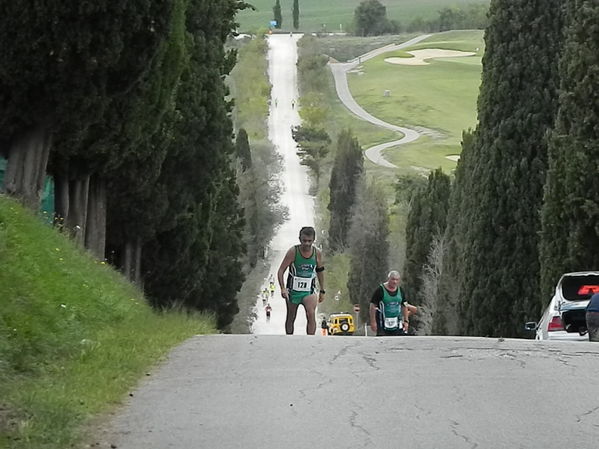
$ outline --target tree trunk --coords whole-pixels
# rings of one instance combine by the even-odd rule
[[[63,231],[69,212],[69,184],[68,177],[64,175],[54,175],[55,189],[55,206],[54,225]]]
[[[87,201],[87,213],[85,231],[85,247],[90,250],[92,254],[102,261],[105,256],[106,234],[106,183],[95,174],[89,181],[89,191]]]
[[[141,266],[142,258],[141,260],[143,246],[140,238],[136,238],[133,240],[128,240],[120,252],[119,263],[119,267],[124,276],[131,282],[133,282],[141,288],[143,288],[143,279],[141,270]]]
[[[131,275],[133,271],[134,263],[134,244],[129,240],[125,243],[121,257],[121,269],[123,273],[127,279],[131,280]]]
[[[11,141],[8,151],[8,159],[4,183],[4,190],[10,195],[19,198],[25,206],[33,210],[39,210],[43,190],[51,142],[51,133],[48,127],[40,125],[31,128]]]
[[[88,198],[90,175],[69,181],[69,212],[65,220],[65,226],[77,244],[84,245],[85,239],[86,226],[87,222]]]
[[[141,262],[142,250],[143,246],[140,238],[136,238],[135,245],[135,271],[134,276],[131,280],[137,285],[141,288],[143,288],[143,278],[141,272]]]

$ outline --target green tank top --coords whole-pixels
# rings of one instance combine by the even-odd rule
[[[398,286],[397,295],[392,296],[384,286],[383,284],[380,284],[383,292],[383,297],[379,304],[379,309],[381,313],[382,323],[385,330],[396,330],[401,326],[402,312],[401,305],[403,300],[400,288]]]
[[[299,245],[295,245],[295,256],[294,260],[290,265],[287,286],[293,297],[294,296],[299,297],[307,296],[313,293],[315,289],[316,265],[317,267],[316,249],[312,247],[312,254],[307,258],[303,257],[299,249]]]

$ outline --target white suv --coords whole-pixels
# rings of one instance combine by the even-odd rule
[[[567,273],[563,274],[556,287],[555,292],[548,306],[545,310],[538,324],[534,322],[526,323],[526,329],[536,331],[536,340],[578,340],[583,341],[588,340],[586,327],[585,310],[591,296],[599,291],[599,271],[587,271]]]

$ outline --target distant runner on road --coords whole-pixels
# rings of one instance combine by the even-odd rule
[[[270,320],[270,319],[272,308],[269,302],[265,308],[266,316],[267,321]]]
[[[286,299],[287,313],[285,326],[286,334],[290,335],[294,334],[294,325],[299,305],[303,305],[305,310],[307,322],[306,331],[307,335],[314,335],[316,330],[316,320],[315,313],[317,304],[325,300],[324,279],[324,266],[321,252],[313,245],[315,238],[315,231],[313,227],[302,227],[299,236],[300,244],[292,247],[288,250],[278,270],[278,280],[281,291],[281,296]],[[320,290],[318,296],[316,292],[316,279],[317,277]],[[284,282],[284,273],[289,269],[287,283]]]

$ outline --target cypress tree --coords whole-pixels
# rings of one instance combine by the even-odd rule
[[[474,221],[475,201],[473,194],[467,194],[467,192],[475,192],[473,185],[474,179],[470,174],[473,169],[472,161],[478,158],[477,152],[479,148],[474,145],[473,131],[469,130],[462,133],[462,152],[455,171],[455,178],[450,191],[446,228],[444,237],[445,247],[442,258],[443,270],[440,278],[439,293],[441,300],[437,304],[432,331],[436,334],[455,335],[460,333],[463,321],[459,313],[459,302],[463,296],[464,285],[460,280],[464,278],[465,262],[465,252],[467,244],[466,232]]]
[[[173,2],[166,38],[161,43],[147,72],[139,81],[135,89],[113,101],[107,109],[104,120],[90,128],[89,136],[81,143],[82,147],[97,148],[106,152],[106,148],[114,148],[103,167],[99,165],[92,179],[94,183],[106,186],[106,198],[99,192],[94,196],[90,188],[84,246],[95,251],[100,257],[104,257],[102,230],[108,225],[106,240],[110,247],[111,262],[118,266],[131,280],[141,283],[140,262],[142,255],[141,246],[151,236],[160,217],[156,213],[156,204],[160,201],[158,195],[154,198],[154,188],[165,153],[165,145],[154,140],[154,135],[162,132],[164,117],[172,112],[174,105],[174,98],[185,60],[185,26],[186,0],[177,0]],[[106,203],[106,209],[95,212],[95,202]]]
[[[223,78],[229,65],[223,47],[226,37],[234,27],[233,19],[237,2],[233,0],[190,0],[187,19],[189,63],[182,75],[177,97],[177,115],[173,128],[166,158],[162,166],[159,182],[165,186],[167,209],[161,212],[163,219],[154,238],[143,248],[146,253],[143,269],[146,274],[146,289],[154,304],[163,308],[177,304],[190,308],[214,312],[220,329],[225,329],[237,311],[236,294],[243,281],[240,259],[244,251],[242,234],[243,226],[242,214],[237,201],[238,192],[232,160],[234,149],[232,141],[232,127],[229,115],[230,104],[225,101],[225,89]]]
[[[429,174],[427,187],[415,193],[409,213],[406,228],[406,262],[404,268],[403,285],[408,295],[415,304],[420,304],[425,299],[422,293],[422,276],[425,265],[427,264],[433,241],[445,232],[450,188],[450,179],[440,168]]]
[[[282,23],[283,22],[281,8],[280,4],[280,0],[276,0],[276,2],[273,8],[273,11],[274,19],[276,22],[275,28],[280,29],[281,29]]]
[[[452,231],[461,234],[462,248],[452,248],[462,251],[459,284],[460,299],[459,312],[463,333],[474,335],[513,336],[522,335],[522,324],[529,316],[540,312],[538,232],[540,228],[539,207],[541,203],[547,156],[546,132],[553,124],[556,107],[557,63],[561,32],[560,2],[556,0],[517,2],[506,0],[496,0],[491,3],[490,24],[485,33],[486,48],[478,107],[479,121],[464,169],[456,177],[457,195],[466,202],[452,203],[464,217]]]
[[[293,26],[296,31],[299,27],[299,17],[300,13],[299,8],[299,0],[294,0],[293,3],[292,18],[293,16]]]
[[[44,2],[33,7],[30,2],[2,2],[0,8],[0,58],[2,69],[0,73],[0,146],[8,161],[5,188],[9,193],[19,196],[31,207],[37,207],[53,139],[57,133],[84,136],[89,126],[103,116],[105,109],[114,98],[128,93],[148,68],[166,31],[170,15],[171,3],[154,1],[118,3],[106,0],[75,2]]]
[[[252,159],[248,137],[247,133],[245,129],[241,128],[237,133],[236,146],[236,154],[241,163],[242,168],[244,171],[248,169],[252,166]]]
[[[358,141],[352,134],[350,130],[344,130],[338,135],[337,147],[329,184],[330,196],[328,207],[330,218],[328,237],[329,248],[331,252],[343,251],[347,245],[347,236],[349,228],[352,208],[355,202],[358,182],[363,172],[363,153]]]
[[[559,100],[559,110],[555,128],[550,136],[549,155],[549,164],[542,215],[542,235],[541,256],[543,301],[540,305],[545,306],[560,276],[565,272],[599,269],[599,152],[599,87],[598,82],[599,52],[599,2],[585,0],[568,0],[566,4],[566,26],[564,50],[560,62],[561,86]]]

